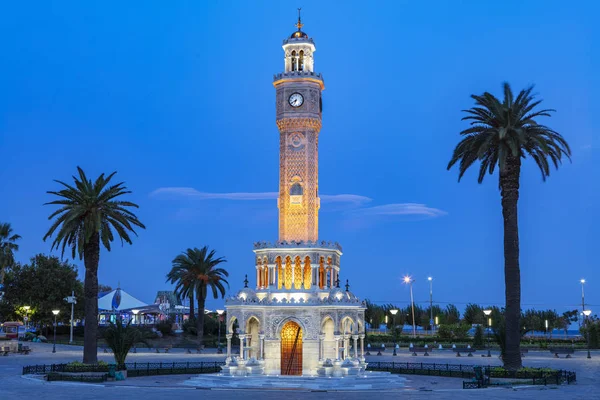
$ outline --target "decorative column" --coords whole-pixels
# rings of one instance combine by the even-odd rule
[[[227,344],[227,360],[231,360],[231,340],[233,336],[233,334],[226,334]]]
[[[259,359],[262,360],[264,359],[264,342],[265,336],[264,334],[260,334],[259,337],[260,350],[259,351]]]
[[[350,336],[348,335],[344,335],[344,359],[348,358],[349,354]]]
[[[246,335],[245,334],[241,334],[239,335],[240,343],[240,356],[239,354],[240,359],[244,359],[244,340],[246,339]]]
[[[335,342],[336,356],[336,360],[340,360],[340,348],[339,344],[340,338],[339,334],[334,336]]]
[[[359,336],[358,335],[354,335],[352,336],[354,343],[354,358],[358,358],[358,340]]]
[[[360,341],[361,352],[360,350],[361,358],[361,360],[364,360],[364,355],[365,357],[364,350],[364,340],[365,336],[366,335],[363,334],[359,335]]]
[[[324,344],[325,336],[326,335],[323,334],[319,335],[319,361],[320,361],[324,359]]]
[[[260,287],[260,270],[258,266],[256,268],[256,289],[259,289]]]

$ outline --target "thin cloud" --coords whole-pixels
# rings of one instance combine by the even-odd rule
[[[150,193],[151,197],[176,198],[188,198],[200,200],[212,200],[216,199],[227,200],[247,201],[264,200],[275,200],[278,196],[278,192],[246,192],[216,193],[202,192],[190,187],[165,187],[157,189]],[[321,195],[321,201],[325,203],[350,203],[357,206],[370,202],[372,199],[364,196],[349,194],[341,194],[337,195]]]
[[[448,214],[445,211],[427,206],[423,204],[415,203],[395,203],[393,204],[389,204],[359,209],[353,211],[354,214],[365,215],[395,215],[406,216],[413,215],[434,218]]]

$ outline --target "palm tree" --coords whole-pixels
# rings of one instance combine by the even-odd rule
[[[14,252],[19,250],[19,245],[15,242],[21,238],[21,235],[14,234],[12,229],[9,223],[0,223],[0,290],[4,282],[5,269],[13,265],[14,263]]]
[[[482,96],[471,95],[477,105],[464,111],[469,115],[461,119],[471,121],[471,127],[460,132],[463,138],[456,147],[448,166],[448,170],[459,161],[459,181],[470,166],[476,162],[480,162],[478,180],[481,184],[487,172],[492,175],[497,165],[499,172],[499,181],[504,227],[505,284],[506,350],[503,361],[506,368],[516,369],[521,367],[520,338],[521,293],[520,286],[519,247],[517,209],[519,194],[520,173],[522,160],[529,156],[535,161],[541,172],[544,182],[550,173],[550,161],[557,169],[564,156],[570,159],[571,151],[566,141],[558,132],[536,122],[537,117],[551,117],[552,109],[533,110],[543,101],[537,99],[531,94],[533,86],[521,91],[515,99],[509,84],[503,83],[504,97],[501,101],[486,91]]]
[[[121,240],[121,244],[132,243],[129,232],[136,234],[134,227],[146,228],[127,207],[139,208],[136,204],[116,198],[132,193],[125,188],[124,183],[109,184],[116,171],[107,176],[101,174],[94,182],[87,178],[83,170],[78,166],[79,177],[73,176],[74,187],[59,180],[54,181],[65,187],[61,190],[46,192],[61,198],[45,204],[62,206],[49,216],[48,220],[56,219],[44,237],[44,241],[57,232],[51,249],[61,248],[63,256],[66,248],[70,246],[73,259],[78,255],[80,259],[83,258],[86,271],[84,284],[85,314],[83,363],[97,363],[97,323],[98,307],[97,303],[98,289],[98,269],[101,243],[109,252],[111,248],[111,243],[116,237]]]
[[[203,323],[204,319],[205,303],[209,287],[212,291],[213,296],[216,300],[219,294],[224,298],[225,292],[224,282],[228,287],[228,283],[225,277],[228,277],[228,272],[222,268],[215,268],[220,264],[227,261],[223,257],[215,258],[215,250],[209,251],[207,245],[201,249],[195,248],[189,248],[184,252],[176,257],[172,263],[173,266],[171,271],[167,276],[171,282],[177,282],[176,290],[184,295],[186,290],[195,292],[198,303],[197,334],[200,344],[202,343],[203,335]]]

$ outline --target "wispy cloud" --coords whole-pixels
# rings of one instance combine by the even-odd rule
[[[216,193],[202,192],[190,187],[164,187],[157,189],[150,193],[150,196],[155,197],[170,198],[174,199],[181,198],[190,198],[200,200],[213,200],[217,199],[226,200],[249,201],[260,200],[275,200],[278,196],[278,192],[244,192]],[[324,194],[320,196],[323,203],[349,203],[358,206],[362,205],[371,201],[369,197],[351,194],[327,195]]]
[[[394,215],[398,215],[402,216],[413,215],[428,217],[433,218],[448,214],[444,211],[436,208],[429,207],[423,204],[415,203],[395,203],[393,204],[389,204],[371,207],[362,208],[352,211],[352,213],[363,215],[385,215],[389,216]]]
[[[328,211],[345,211],[350,215],[355,217],[382,216],[415,216],[425,218],[436,218],[447,214],[445,211],[418,203],[396,203],[381,205],[370,207],[364,207],[373,200],[369,197],[352,194],[347,194],[329,195],[323,194],[320,195],[322,203],[332,204],[333,206],[328,207]],[[202,200],[225,200],[242,201],[275,200],[278,196],[278,192],[234,192],[220,193],[202,192],[190,187],[163,187],[157,189],[150,193],[150,196],[164,199],[179,200],[183,199],[204,201]]]

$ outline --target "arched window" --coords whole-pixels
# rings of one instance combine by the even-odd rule
[[[304,289],[309,289],[311,288],[312,280],[312,274],[311,261],[309,256],[306,256],[304,262]]]
[[[291,65],[291,69],[292,71],[296,71],[296,51],[292,51]]]
[[[290,203],[293,204],[301,204],[302,202],[303,189],[300,183],[297,182],[293,184],[292,185],[290,189]]]
[[[304,52],[302,49],[299,53],[298,69],[299,71],[303,71],[304,69]]]

